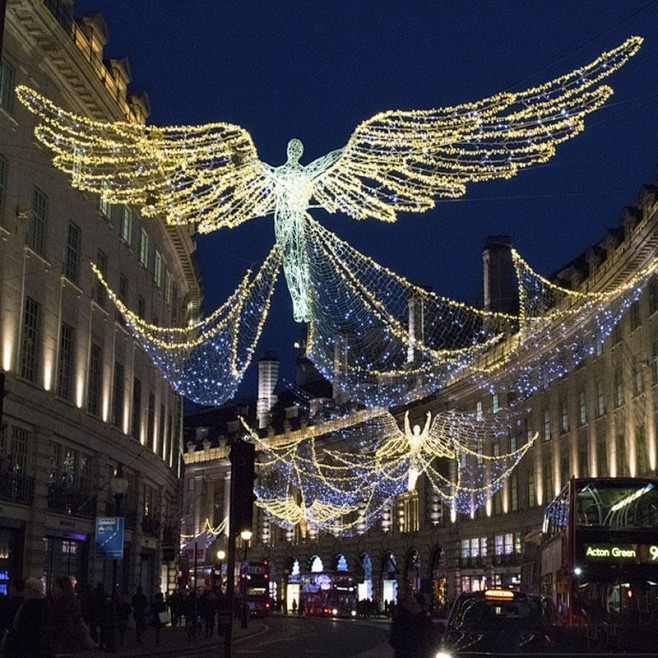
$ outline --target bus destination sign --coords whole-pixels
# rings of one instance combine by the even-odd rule
[[[647,563],[654,563],[658,564],[658,544],[651,545],[647,544],[611,544],[597,543],[597,544],[584,544],[584,557],[586,561],[601,562],[629,562],[638,564]]]

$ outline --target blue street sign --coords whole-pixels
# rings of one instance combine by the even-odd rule
[[[96,520],[96,557],[103,559],[123,559],[124,534],[124,517],[98,517]]]

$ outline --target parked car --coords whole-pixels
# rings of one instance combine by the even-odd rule
[[[450,612],[437,656],[457,655],[462,656],[472,653],[535,653],[551,651],[555,645],[557,629],[555,609],[549,598],[524,594],[507,589],[491,589],[483,591],[462,593],[456,600]]]

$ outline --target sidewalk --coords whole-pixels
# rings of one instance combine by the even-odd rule
[[[155,646],[155,633],[153,629],[148,627],[143,637],[142,644],[137,645],[134,625],[126,629],[125,646],[118,648],[116,652],[110,654],[105,651],[97,649],[76,653],[76,658],[97,658],[102,655],[112,655],[124,658],[135,658],[149,656],[175,656],[180,655],[192,649],[217,649],[223,646],[223,637],[217,635],[217,629],[216,624],[212,638],[206,638],[202,629],[196,640],[187,639],[186,628],[180,626],[174,627],[168,626],[161,629],[159,646]],[[234,641],[245,636],[256,634],[264,631],[266,627],[258,620],[250,619],[246,629],[242,629],[239,620],[233,624],[233,631],[232,636]]]

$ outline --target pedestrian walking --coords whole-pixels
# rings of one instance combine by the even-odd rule
[[[155,645],[159,647],[159,639],[160,631],[164,626],[166,622],[167,612],[167,607],[162,593],[158,592],[155,597],[152,605],[151,616],[151,622],[155,630]]]
[[[434,634],[431,621],[424,608],[424,599],[421,594],[407,594],[400,599],[391,627],[389,642],[395,649],[395,658],[429,658],[432,654],[434,639]]]
[[[135,624],[137,644],[141,644],[143,635],[146,627],[146,619],[148,603],[147,599],[142,590],[142,586],[139,584],[131,600],[131,604],[133,611],[133,616]]]

